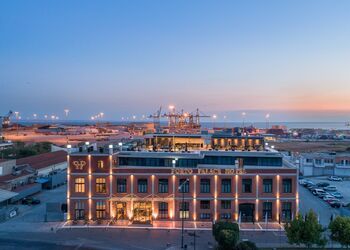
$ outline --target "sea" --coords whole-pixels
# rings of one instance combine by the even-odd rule
[[[245,122],[244,125],[247,126],[253,126],[259,128],[263,128],[270,127],[274,125],[280,125],[285,126],[289,129],[314,129],[337,130],[350,130],[350,126],[344,122],[269,122],[268,124],[265,122]],[[86,120],[61,120],[57,121],[43,120],[33,120],[31,121],[19,121],[20,124],[29,126],[35,124],[53,124],[76,125],[90,125],[97,123],[92,121]],[[228,128],[233,127],[239,127],[244,124],[241,122],[207,122],[203,121],[205,122],[201,122],[202,128],[224,127]],[[103,123],[108,122],[114,125],[121,125],[131,123],[131,121],[110,121],[104,120]],[[150,122],[150,120],[145,120],[143,121],[132,121],[135,122]],[[166,122],[161,121],[161,125],[166,125]]]

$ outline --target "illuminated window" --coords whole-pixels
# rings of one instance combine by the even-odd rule
[[[282,181],[283,193],[291,193],[292,191],[292,180],[290,179],[283,179]]]
[[[106,205],[105,201],[100,201],[96,202],[96,218],[99,219],[104,219],[106,216]]]
[[[127,180],[124,178],[118,178],[117,181],[117,193],[126,193],[127,189]]]
[[[166,202],[159,202],[158,206],[159,214],[159,218],[162,219],[167,219],[168,217],[168,203]]]
[[[86,192],[85,191],[85,179],[83,178],[76,178],[75,181],[75,192],[80,193]]]
[[[180,202],[180,217],[179,215],[180,219],[184,218],[182,219],[188,219],[189,217],[189,202]]]
[[[200,182],[200,192],[203,193],[210,193],[210,179],[201,179]]]
[[[159,179],[158,186],[158,192],[161,193],[168,193],[168,179]]]
[[[266,216],[267,218],[268,219],[272,219],[272,202],[264,202],[263,205],[263,215],[266,220]]]
[[[81,220],[85,219],[85,204],[82,202],[76,202],[75,205],[74,210],[75,208],[75,220]]]
[[[263,192],[266,193],[272,193],[272,186],[273,180],[271,179],[263,179]]]
[[[242,192],[245,193],[251,193],[252,191],[252,179],[242,179]]]
[[[231,193],[231,179],[222,179],[221,184],[221,192],[224,193]]]
[[[98,160],[100,161],[97,161],[97,167],[101,169],[104,167],[104,162],[102,160]]]
[[[141,193],[147,193],[147,185],[148,187],[147,179],[138,179],[138,192]]]
[[[106,179],[104,178],[96,178],[96,193],[106,193]]]

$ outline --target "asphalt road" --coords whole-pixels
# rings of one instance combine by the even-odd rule
[[[135,229],[62,229],[55,232],[30,232],[14,233],[0,232],[0,249],[90,249],[110,249],[143,250],[180,249],[181,239],[181,230],[157,230]],[[284,232],[258,232],[241,232],[241,239],[246,239],[253,240],[258,246],[262,247],[271,246],[269,247],[287,246],[286,239]],[[215,240],[213,239],[211,231],[196,231],[196,249],[215,249]],[[193,231],[185,231],[184,244],[188,245],[188,249],[194,249],[194,237],[189,234]],[[27,248],[29,246],[32,248]]]

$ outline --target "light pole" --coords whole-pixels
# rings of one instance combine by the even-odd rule
[[[217,115],[215,114],[212,116],[213,120],[213,130],[215,127],[215,121],[217,117]]]
[[[64,109],[64,111],[66,119],[68,118],[68,115],[70,110],[68,109]]]
[[[266,130],[270,129],[269,128],[269,122],[270,114],[269,113],[265,115],[266,123]]]
[[[184,248],[184,193],[185,193],[183,189],[184,185],[189,182],[189,181],[188,177],[179,187],[178,190],[181,191],[182,191],[182,199],[181,214],[180,212],[182,221],[181,230],[181,248]]]
[[[242,112],[242,124],[243,130],[245,126],[245,122],[246,112]]]

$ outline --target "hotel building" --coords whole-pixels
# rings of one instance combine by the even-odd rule
[[[246,138],[242,144],[242,138],[220,137],[213,137],[209,143],[215,150],[206,149],[194,151],[146,151],[114,151],[112,144],[108,150],[91,150],[72,153],[68,154],[68,186],[67,197],[68,211],[67,220],[110,220],[128,223],[141,223],[170,222],[185,220],[191,222],[211,222],[223,220],[246,222],[271,221],[284,221],[292,219],[298,210],[298,171],[294,166],[284,161],[282,153],[262,147],[264,139],[255,137],[250,141],[255,144],[250,145],[252,150],[231,149],[228,143],[237,140],[245,147],[250,138]]]

